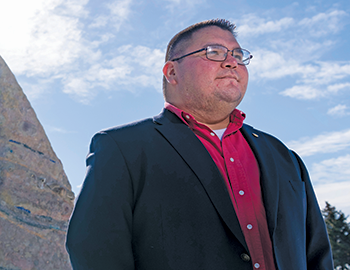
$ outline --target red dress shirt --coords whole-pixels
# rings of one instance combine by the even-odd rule
[[[246,114],[236,109],[231,113],[230,122],[221,139],[217,135],[217,134],[204,124],[199,123],[189,114],[168,103],[165,103],[165,108],[176,114],[180,119],[189,126],[206,148],[222,174],[225,181],[235,210],[248,247],[253,267],[260,270],[275,270],[272,247],[272,245],[268,230],[265,210],[261,194],[259,167],[254,155],[248,144],[239,130],[242,126]]]

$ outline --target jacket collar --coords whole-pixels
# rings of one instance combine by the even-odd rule
[[[254,154],[257,160],[259,166],[260,174],[260,182],[262,194],[268,225],[270,236],[272,237],[274,233],[276,227],[278,206],[279,198],[279,175],[277,169],[274,151],[271,147],[271,143],[267,140],[267,135],[256,129],[248,125],[244,124],[241,130],[242,134],[248,143]]]
[[[161,113],[152,119],[157,124],[156,128],[169,142],[194,172],[205,189],[213,204],[224,221],[244,247],[247,248],[246,243],[224,181],[216,165],[205,148],[192,131],[173,113],[165,109]],[[272,238],[276,227],[279,196],[279,179],[277,171],[275,157],[265,134],[248,125],[244,124],[240,130],[253,151],[259,165],[260,175],[260,182],[270,235]],[[193,151],[188,151],[188,149],[196,149]],[[201,157],[199,162],[198,157]]]
[[[248,249],[235,212],[223,178],[212,158],[200,141],[187,125],[182,122],[177,116],[168,110],[164,109],[161,114],[157,115],[153,119],[156,125],[156,129],[162,134],[179,154],[192,170],[202,184],[217,211],[228,227],[245,248]],[[187,151],[192,148],[194,150]]]

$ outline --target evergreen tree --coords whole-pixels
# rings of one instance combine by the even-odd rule
[[[332,247],[333,257],[335,269],[340,270],[346,270],[350,269],[350,224],[346,222],[347,217],[342,212],[337,210],[326,201],[326,207],[322,210],[325,221],[327,228],[330,241]]]

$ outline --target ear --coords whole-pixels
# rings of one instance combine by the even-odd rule
[[[163,69],[163,73],[165,77],[169,84],[173,84],[171,85],[177,84],[176,74],[175,70],[176,68],[175,64],[176,65],[173,61],[167,61],[164,66]]]

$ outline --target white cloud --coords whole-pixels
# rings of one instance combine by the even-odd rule
[[[350,154],[338,157],[322,161],[323,162],[312,164],[310,172],[310,176],[314,184],[314,187],[319,203],[323,209],[325,205],[325,201],[328,201],[329,203],[348,215],[350,215],[349,190],[350,192]]]
[[[78,72],[74,72],[66,75],[63,79],[64,88],[63,92],[70,95],[82,103],[87,104],[94,98],[96,94],[96,90],[93,90],[97,87],[102,87],[105,89],[109,89],[111,85],[115,83],[120,82],[131,72],[131,68],[123,56],[118,56],[110,60],[101,61],[101,63],[97,62],[93,64],[86,70]]]
[[[350,76],[350,61],[344,62],[318,61],[314,63],[315,68],[314,72],[310,73],[306,72],[303,76],[302,81],[307,84],[324,85],[330,84],[332,83],[336,83],[337,87],[333,89],[331,87],[330,91],[335,91],[341,88],[349,87],[349,83],[343,84],[338,84],[339,80],[346,78]]]
[[[287,89],[280,93],[283,94],[281,95],[288,96],[293,98],[304,99],[314,99],[319,98],[324,96],[325,94],[323,91],[313,87],[314,86],[308,85],[298,85]]]
[[[132,0],[117,0],[107,5],[110,10],[111,14],[111,20],[117,30],[119,30],[121,26],[128,18],[131,12],[131,6]]]
[[[89,28],[98,28],[106,26],[109,20],[109,17],[107,16],[101,15],[97,17],[93,20],[93,23],[89,25]]]
[[[328,91],[331,92],[336,93],[340,90],[345,89],[343,88],[348,89],[350,89],[350,83],[344,83],[340,84],[336,84],[328,86]]]
[[[162,1],[158,1],[162,4],[164,4],[164,2],[168,2],[169,3],[165,5],[166,8],[172,12],[176,12],[177,16],[180,16],[192,11],[195,8],[199,5],[202,5],[206,3],[206,0],[161,0]]]
[[[46,125],[44,126],[48,129],[47,131],[51,133],[57,133],[66,134],[77,133],[74,131],[69,131],[65,129],[59,127],[49,126],[51,125]]]
[[[264,79],[278,79],[283,78],[287,76],[305,76],[305,74],[316,74],[318,70],[317,66],[310,64],[303,65],[297,58],[291,57],[289,53],[284,54],[283,52],[267,50],[263,49],[259,49],[254,51],[254,57],[249,67],[250,72],[255,78]]]
[[[319,184],[315,183],[314,188],[319,204],[322,209],[325,207],[325,201],[329,202],[333,206],[334,206],[339,210],[343,212],[346,216],[350,215],[349,193],[350,187],[350,181],[345,182],[332,183],[325,183]]]
[[[27,81],[27,80],[22,81],[21,82],[22,78],[21,76],[18,81],[25,94],[30,102],[35,102],[35,101],[40,99],[41,98],[45,98],[46,95],[50,95],[51,93],[52,87],[51,87],[55,80],[55,78],[50,78],[46,79],[46,78],[37,80],[37,83],[34,84]]]
[[[346,111],[348,110],[348,107],[345,105],[340,104],[328,110],[327,114],[329,115],[341,117],[343,116],[350,115],[350,112]]]
[[[64,87],[63,92],[72,96],[73,97],[78,99],[81,103],[88,104],[90,100],[94,98],[96,94],[91,91],[90,92],[91,86],[84,78],[79,78],[71,76],[64,80]]]
[[[295,24],[295,20],[293,18],[287,17],[275,21],[271,20],[267,20],[254,14],[247,14],[237,27],[238,36],[244,38],[244,37],[253,35],[254,36],[273,33],[275,32],[279,32],[292,26]]]
[[[285,42],[277,41],[272,45],[277,48],[273,49],[266,49],[262,47],[253,51],[254,57],[249,67],[251,73],[263,79],[279,79],[288,76],[298,76],[300,83],[316,85],[325,85],[333,83],[337,83],[337,86],[331,86],[329,90],[331,92],[344,88],[350,88],[350,83],[338,83],[340,79],[345,79],[350,76],[350,61],[345,61],[339,62],[333,61],[313,61],[312,57],[323,47],[323,51],[333,44],[326,41],[322,44],[318,43],[306,42],[305,40],[303,46],[296,47],[292,40],[287,43],[291,43],[290,48]]]
[[[340,25],[341,21],[342,18],[348,16],[346,12],[341,10],[336,10],[326,13],[320,13],[316,15],[311,18],[305,18],[299,22],[299,26],[303,28],[305,31],[305,27],[310,29],[309,33],[314,36],[318,37],[324,35],[326,35],[331,32],[335,33],[339,31],[341,29]]]
[[[341,90],[345,89],[350,89],[350,83],[338,83],[339,80],[343,79],[347,79],[350,75],[350,63],[318,62],[311,65],[297,65],[294,69],[295,74],[299,73],[301,77],[298,81],[299,84],[283,91],[280,94],[291,97],[301,99],[314,99],[328,96],[336,94]],[[282,71],[274,73],[274,76],[277,76]],[[283,65],[281,70],[284,70]],[[288,74],[292,76],[292,73]]]
[[[324,56],[327,52],[331,53],[337,41],[333,35],[342,30],[348,22],[349,15],[343,10],[332,10],[330,11],[316,14],[315,16],[298,19],[291,17],[284,17],[277,19],[270,19],[273,15],[247,14],[238,24],[239,39],[243,38],[243,43],[258,44],[256,47],[249,48],[254,56],[249,68],[252,80],[276,80],[288,77],[296,80],[293,86],[281,92],[282,95],[300,99],[312,99],[328,97],[337,94],[340,90],[344,90],[350,87],[346,80],[350,79],[350,61],[325,61]]]
[[[350,154],[336,158],[325,160],[319,163],[314,163],[311,168],[310,173],[314,182],[317,183],[326,183],[346,181],[350,181]]]
[[[133,59],[126,61],[120,55],[109,60],[103,60],[105,57],[98,47],[116,36],[109,32],[100,35],[98,39],[90,41],[83,36],[84,26],[80,20],[87,17],[88,13],[86,7],[88,0],[42,0],[22,1],[9,1],[8,10],[0,9],[0,25],[10,25],[12,29],[4,27],[0,29],[0,36],[5,37],[0,44],[0,52],[11,69],[17,75],[22,75],[26,77],[33,77],[36,82],[31,85],[25,81],[26,91],[32,100],[37,98],[45,93],[45,88],[49,88],[54,82],[61,81],[63,85],[63,92],[69,94],[84,103],[88,103],[96,94],[96,87],[110,88],[113,84],[121,84],[134,83],[135,74],[130,78],[125,76],[132,71],[131,63]],[[116,32],[130,15],[132,0],[119,0],[105,5],[110,13],[107,17],[101,16],[96,18],[90,27],[94,28],[101,27],[109,23],[115,26]],[[158,55],[156,50],[142,56],[148,63],[147,70],[139,70],[140,74],[145,74],[152,77],[153,65],[150,56]],[[154,85],[154,80],[141,77],[144,85]],[[17,12],[22,10],[26,10],[21,15]],[[134,56],[136,48],[131,48]],[[136,63],[140,66],[145,64]],[[18,9],[19,4],[22,8]]]
[[[84,27],[81,20],[88,18],[87,4],[89,0],[35,0],[31,1],[17,0],[8,2],[7,9],[0,9],[0,24],[12,26],[0,28],[0,36],[5,37],[0,44],[0,52],[16,75],[43,77],[62,80],[65,93],[69,94],[86,103],[93,98],[96,93],[94,88],[101,87],[108,89],[117,85],[134,85],[139,84],[145,87],[151,86],[160,90],[161,80],[161,69],[163,62],[163,51],[140,46],[127,50],[133,50],[133,57],[122,57],[122,48],[118,49],[120,55],[108,56],[110,60],[104,60],[106,56],[100,49],[100,45],[111,40],[115,35],[107,31],[96,40],[88,41],[84,35]],[[318,54],[324,46],[332,46],[332,42],[314,42],[309,38],[312,26],[327,24],[323,28],[330,32],[336,23],[340,23],[347,14],[343,11],[336,10],[326,13],[322,13],[310,18],[304,18],[299,24],[295,18],[287,17],[273,20],[260,17],[254,14],[246,15],[238,29],[240,36],[257,36],[267,34],[273,34],[275,38],[271,39],[269,50],[265,50],[263,45],[253,52],[254,58],[250,67],[253,79],[274,80],[290,76],[296,78],[296,85],[282,92],[286,96],[303,99],[311,99],[327,96],[349,88],[350,84],[339,81],[350,77],[350,62],[309,62],[309,56]],[[96,16],[87,28],[100,28],[109,25],[113,25],[117,32],[122,26],[129,27],[126,23],[132,14],[132,0],[115,0],[105,5],[108,9],[109,14]],[[169,7],[180,6],[187,11],[206,0],[167,0]],[[40,87],[32,87],[33,96],[38,96],[43,92]],[[286,41],[278,38],[280,33],[291,33]],[[299,38],[293,38],[293,33],[297,35],[304,32]],[[303,46],[296,46],[300,40],[304,41]],[[300,30],[298,24],[302,25],[305,29]],[[19,11],[18,4],[23,7]]]
[[[119,31],[122,25],[127,21],[130,16],[132,11],[131,8],[132,0],[118,0],[105,4],[104,6],[108,8],[109,14],[99,15],[94,18],[92,23],[87,27],[90,28],[99,28],[104,27],[109,24],[111,24],[115,27],[116,31]]]
[[[30,76],[36,75],[45,76],[59,73],[65,66],[70,64],[82,54],[86,51],[86,47],[83,43],[81,26],[79,23],[79,17],[86,16],[87,12],[83,9],[88,0],[78,0],[72,1],[54,0],[38,1],[7,1],[8,5],[6,9],[1,9],[4,14],[0,14],[0,25],[10,25],[10,27],[1,27],[0,34],[3,38],[0,44],[0,51],[4,58],[15,73]],[[22,10],[24,14],[17,14]],[[17,6],[21,6],[20,10]]]
[[[103,87],[104,89],[108,89],[112,88],[116,90],[120,89],[120,86],[127,85],[129,86],[129,91],[133,91],[131,86],[146,87],[152,87],[158,91],[161,91],[162,69],[164,61],[164,52],[158,49],[153,49],[143,46],[138,46],[126,45],[116,49],[121,55],[116,56],[109,60],[102,61],[93,65],[86,71],[69,74],[64,80],[64,92],[71,95],[82,103],[89,103],[89,101],[93,99],[96,93],[94,89],[98,87]]]
[[[281,92],[282,95],[300,99],[314,99],[337,94],[341,90],[345,90],[350,89],[350,83],[339,83],[340,80],[345,80],[350,78],[350,62],[323,62],[321,61],[304,63],[300,58],[292,56],[287,52],[281,51],[279,52],[261,49],[254,51],[254,58],[249,68],[253,80],[274,80],[284,78],[288,76],[297,78],[296,85]]]
[[[326,35],[330,33],[335,33],[341,30],[344,24],[343,19],[349,15],[346,12],[341,10],[334,10],[324,13],[320,13],[310,18],[305,18],[301,20],[290,17],[283,17],[283,18],[274,20],[254,14],[245,14],[243,19],[239,20],[237,29],[239,36],[243,38],[250,37],[256,38],[257,36],[274,33],[282,33],[287,31],[291,32],[290,38],[293,38],[294,34],[298,34],[299,43],[303,37],[318,37]]]
[[[342,131],[336,132],[332,132],[319,135],[313,138],[303,138],[297,141],[291,141],[287,143],[288,147],[296,151],[300,155],[304,157],[313,155],[319,153],[331,153],[339,151],[348,148],[350,145],[350,129]]]

